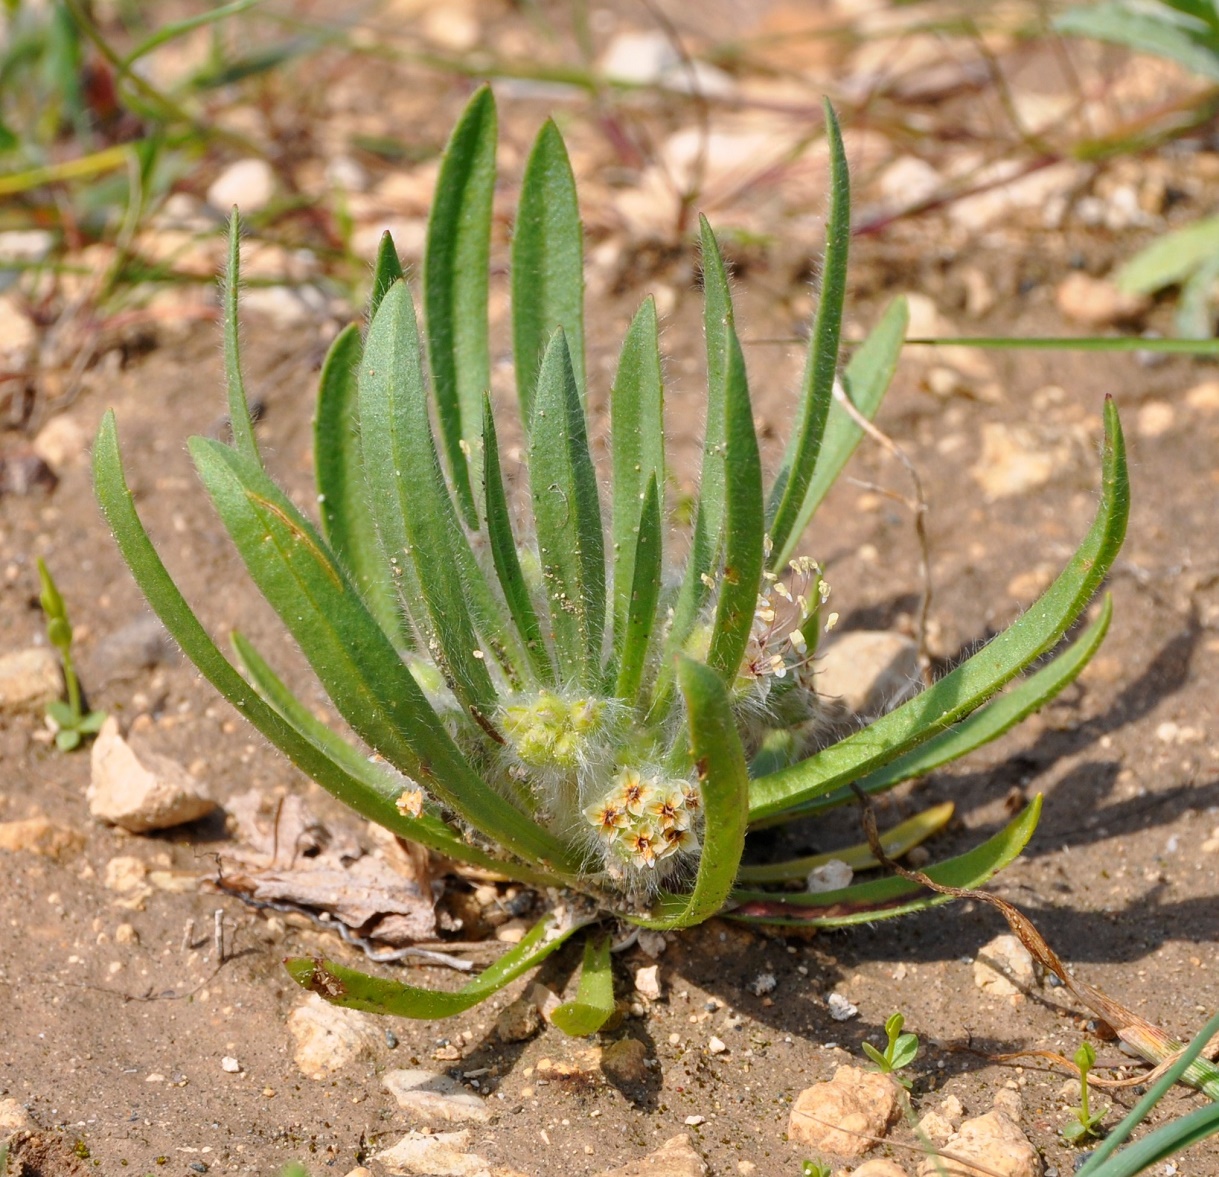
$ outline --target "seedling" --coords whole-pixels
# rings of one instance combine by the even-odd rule
[[[910,1064],[918,1054],[919,1041],[915,1033],[903,1032],[904,1018],[903,1013],[895,1012],[886,1021],[884,1026],[887,1037],[887,1044],[883,1053],[867,1041],[862,1044],[863,1051],[881,1073],[891,1075],[906,1088],[912,1087],[911,1079],[896,1073]]]
[[[68,700],[56,700],[47,704],[46,713],[55,727],[55,741],[60,750],[67,752],[78,747],[85,736],[96,735],[107,717],[105,712],[93,711],[83,712],[82,695],[72,656],[73,631],[67,613],[65,603],[44,561],[40,557],[37,563],[41,585],[40,602],[47,620],[47,634],[49,642],[60,652]]]
[[[709,223],[699,225],[708,381],[702,473],[689,544],[668,541],[662,371],[655,304],[646,298],[628,330],[609,395],[609,463],[599,472],[590,449],[585,353],[582,230],[570,161],[556,125],[543,126],[525,168],[511,250],[511,335],[533,525],[513,527],[492,403],[488,307],[497,132],[495,103],[487,87],[475,93],[452,136],[440,169],[422,269],[422,324],[388,234],[375,265],[367,333],[353,323],[336,338],[321,374],[314,445],[318,521],[308,518],[266,473],[245,394],[238,347],[239,221],[233,216],[223,319],[232,444],[196,437],[189,447],[205,488],[254,581],[276,610],[351,731],[321,722],[241,633],[232,634],[244,677],[212,641],[169,576],[140,521],[124,476],[114,415],[104,417],[93,455],[98,496],[120,548],[155,611],[199,670],[299,768],[367,818],[452,860],[556,891],[557,906],[493,966],[457,992],[433,992],[311,958],[287,962],[295,981],[340,1005],[431,1020],[472,1007],[537,964],[580,928],[615,920],[661,930],[689,927],[725,910],[738,920],[812,927],[868,922],[946,901],[902,877],[881,878],[828,893],[793,893],[783,885],[808,874],[807,861],[740,867],[747,830],[820,813],[851,800],[850,783],[874,794],[939,767],[1005,732],[1072,682],[1098,647],[1111,617],[1108,601],[1069,650],[1043,661],[1087,606],[1120,548],[1129,508],[1123,445],[1115,406],[1106,402],[1103,492],[1094,526],[1055,583],[1000,636],[910,702],[829,745],[812,666],[828,587],[816,562],[796,552],[804,531],[879,407],[905,338],[906,305],[895,301],[840,371],[839,350],[850,230],[847,161],[833,111],[826,105],[832,191],[820,298],[788,452],[766,489],[727,269]],[[928,875],[956,887],[978,886],[1020,853],[1037,822],[1039,798],[1002,831],[966,854],[928,868]],[[608,954],[599,946],[586,952],[578,995],[564,1016],[572,1032],[589,1033],[613,1008]],[[919,841],[948,817],[915,821]],[[1041,666],[999,698],[993,697],[1036,662]],[[673,550],[688,552],[683,566],[665,567]]]
[[[818,1160],[806,1159],[802,1164],[801,1177],[831,1177],[833,1170],[832,1166]]]
[[[1098,1129],[1108,1112],[1108,1108],[1102,1108],[1093,1114],[1090,1109],[1088,1074],[1095,1063],[1095,1051],[1091,1044],[1085,1041],[1074,1054],[1074,1061],[1079,1071],[1080,1093],[1080,1105],[1073,1109],[1076,1119],[1061,1130],[1061,1134],[1069,1144],[1080,1145],[1090,1138],[1099,1138],[1103,1133]]]

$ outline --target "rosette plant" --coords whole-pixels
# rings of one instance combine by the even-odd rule
[[[431,1019],[469,1008],[538,963],[578,930],[618,921],[658,930],[690,927],[714,915],[800,926],[847,924],[912,911],[943,900],[898,877],[816,894],[790,889],[817,860],[740,865],[749,829],[818,814],[851,798],[850,784],[871,794],[932,770],[1006,731],[1072,681],[1096,649],[1110,620],[1109,604],[1066,651],[1044,662],[1090,601],[1117,552],[1126,524],[1127,482],[1117,413],[1106,405],[1103,492],[1097,518],[1072,560],[1038,602],[984,648],[904,705],[830,743],[814,663],[826,590],[820,571],[796,546],[885,394],[905,335],[906,307],[897,300],[840,371],[839,348],[849,235],[849,176],[836,120],[826,105],[832,180],[821,292],[789,447],[775,478],[765,485],[725,265],[710,226],[700,222],[708,392],[700,485],[683,566],[668,560],[663,393],[655,304],[645,298],[627,333],[609,396],[609,471],[598,471],[588,443],[581,228],[572,169],[556,125],[543,126],[525,168],[511,248],[512,340],[532,526],[514,526],[489,394],[488,289],[497,128],[492,93],[477,91],[452,134],[440,171],[422,271],[422,330],[392,242],[381,243],[366,333],[353,323],[335,339],[321,373],[316,419],[317,521],[300,511],[264,470],[244,390],[237,345],[238,223],[234,215],[224,316],[231,444],[195,437],[189,446],[201,480],[253,580],[277,612],[351,730],[347,737],[320,723],[241,634],[231,636],[243,674],[219,651],[173,583],[138,519],[122,470],[114,416],[105,416],[95,447],[96,490],[119,547],[154,609],[206,678],[304,772],[367,818],[450,859],[554,892],[553,910],[493,966],[456,992],[433,992],[319,960],[289,960],[292,977],[341,1005]],[[996,836],[927,873],[955,887],[976,887],[1018,854],[1037,824],[1036,801]],[[578,995],[555,1018],[573,1034],[594,1031],[613,1009],[608,936],[589,934]],[[948,820],[942,805],[885,834],[889,853],[899,854]],[[858,869],[872,864],[865,846],[838,853]]]

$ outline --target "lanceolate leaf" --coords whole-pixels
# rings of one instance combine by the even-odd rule
[[[719,577],[717,610],[708,655],[708,665],[715,669],[729,688],[734,685],[753,624],[763,564],[763,499],[760,461],[742,353],[734,331],[730,331],[726,386],[726,518],[723,565]]]
[[[653,476],[647,486],[636,546],[632,583],[625,628],[622,637],[615,694],[630,704],[636,701],[642,685],[647,653],[657,615],[662,573],[661,508],[658,484]]]
[[[548,120],[537,137],[525,169],[512,246],[511,265],[513,345],[519,406],[527,433],[533,420],[533,402],[543,356],[556,329],[562,328],[567,338],[576,387],[582,404],[585,393],[583,310],[583,239],[575,183],[565,145],[554,122]]]
[[[434,1020],[455,1015],[476,1005],[543,961],[583,925],[578,922],[558,929],[548,917],[539,922],[522,940],[476,978],[455,992],[438,992],[368,975],[328,960],[294,958],[285,962],[289,973],[299,985],[319,994],[333,1004],[374,1013],[426,1020]]]
[[[663,395],[655,303],[649,296],[637,312],[623,344],[617,374],[610,396],[613,484],[613,508],[612,531],[614,603],[613,626],[615,648],[620,648],[631,599],[641,516],[646,508],[645,491],[652,480],[661,488],[665,486]]]
[[[463,707],[489,717],[496,708],[496,694],[470,612],[462,564],[468,545],[446,486],[432,439],[413,307],[406,283],[399,281],[386,293],[370,328],[359,375],[359,415],[369,488],[379,506],[382,541],[392,565],[412,560],[436,644],[433,651]]]
[[[830,150],[830,204],[820,298],[811,336],[801,404],[801,418],[797,432],[793,434],[768,506],[769,530],[773,545],[771,557],[781,556],[801,518],[802,510],[821,446],[836,377],[850,238],[850,186],[845,150],[835,114],[827,99],[823,104],[826,129]],[[775,558],[770,567],[780,566]]]
[[[529,660],[541,683],[554,686],[554,671],[529,589],[520,564],[515,537],[512,530],[499,457],[497,437],[489,399],[484,396],[484,447],[485,511],[489,544],[500,585],[513,620],[524,642]]]
[[[506,848],[531,862],[544,863],[560,871],[574,868],[574,855],[487,785],[460,753],[414,679],[308,521],[268,478],[230,449],[198,437],[191,442],[192,456],[218,511],[255,582],[291,632],[334,703],[355,732],[399,770],[479,830],[490,832]]]
[[[230,218],[228,236],[228,258],[224,292],[223,318],[224,322],[224,349],[228,410],[235,448],[253,462],[261,464],[241,368],[239,334],[238,297],[240,282],[240,246],[241,222],[238,210],[234,207]]]
[[[690,735],[690,756],[699,778],[705,815],[704,839],[695,883],[690,895],[662,895],[648,917],[623,917],[642,926],[665,929],[694,926],[721,909],[731,890],[743,851],[747,820],[749,783],[744,754],[736,729],[730,698],[718,675],[710,668],[680,655],[677,676],[686,704]]]
[[[489,256],[493,198],[495,182],[496,110],[490,87],[483,86],[474,95],[453,132],[444,155],[428,225],[424,270],[424,301],[431,377],[446,457],[462,513],[470,527],[478,527],[478,514],[473,490],[481,481],[481,463],[476,460],[482,425],[482,402],[490,381],[488,329]]]
[[[939,732],[915,748],[880,768],[851,783],[868,794],[883,792],[904,781],[919,778],[946,764],[952,763],[1010,730],[1023,719],[1040,709],[1076,679],[1103,641],[1112,617],[1112,599],[1106,594],[1097,620],[1066,650],[1044,667],[1020,682],[998,698],[984,705],[953,726]],[[813,815],[852,801],[855,795],[850,788],[843,788],[815,799],[804,805],[784,811],[780,816],[758,822],[754,828],[761,828]]]
[[[1077,618],[1108,571],[1124,537],[1129,507],[1129,490],[1122,433],[1113,401],[1105,400],[1106,443],[1103,464],[1103,493],[1101,505],[1090,531],[1064,571],[1032,607],[978,653],[921,694],[874,723],[795,766],[752,782],[750,820],[759,820],[801,804],[879,768],[968,714],[1053,646]]]
[[[386,766],[370,760],[357,747],[319,721],[284,684],[242,635],[235,631],[231,637],[242,664],[259,694],[296,732],[328,759],[327,775],[315,778],[332,794],[359,813],[404,838],[417,842],[447,857],[541,886],[563,885],[559,878],[520,863],[494,858],[462,840],[435,811],[435,802],[423,801],[423,812],[416,818],[399,806],[399,801],[418,786]]]
[[[604,544],[595,470],[589,452],[583,412],[568,351],[565,332],[558,331],[547,348],[540,373],[530,441],[529,464],[532,497],[544,588],[561,679],[580,682],[591,688],[598,685],[606,600]]]
[[[830,927],[850,925],[903,914],[947,902],[951,897],[928,891],[916,883],[895,875],[834,891],[815,893],[778,893],[740,889],[732,893],[737,906],[730,914],[732,918],[769,924]],[[1041,808],[1040,794],[1014,821],[986,842],[963,855],[927,868],[925,873],[936,882],[960,888],[976,888],[1014,860],[1027,843],[1037,825]]]
[[[842,376],[842,391],[860,415],[867,419],[874,417],[891,382],[906,335],[908,313],[905,299],[897,298],[886,310],[880,321],[850,360]],[[790,558],[813,516],[860,441],[863,431],[836,399],[832,398],[812,478],[805,493],[800,510],[783,543],[774,542],[770,563],[773,568],[782,568]]]
[[[571,1037],[583,1037],[598,1031],[614,1012],[613,980],[610,949],[611,941],[607,935],[596,942],[591,936],[586,942],[577,997],[555,1008],[551,1016],[551,1022]]]
[[[382,787],[372,788],[343,770],[317,743],[300,732],[254,690],[220,652],[174,584],[139,520],[123,473],[113,413],[106,412],[94,446],[95,487],[101,507],[126,562],[153,609],[181,649],[215,688],[300,770],[364,816],[405,837],[429,844],[426,834],[397,810],[396,801],[401,792]],[[504,863],[495,867],[511,875],[516,864]]]
[[[351,324],[334,340],[322,368],[314,427],[314,464],[323,533],[339,559],[344,563],[372,612],[391,640],[408,649],[411,644],[386,559],[382,553],[368,499],[357,422],[357,375],[363,347],[357,326]]]
[[[387,231],[382,234],[374,267],[373,279],[367,320],[370,324],[375,318],[381,302],[385,295],[396,282],[404,277],[402,267],[391,234]]]

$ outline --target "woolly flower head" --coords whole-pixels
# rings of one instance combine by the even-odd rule
[[[504,708],[500,720],[501,729],[506,740],[521,762],[533,768],[572,771],[586,764],[593,747],[606,730],[611,710],[607,701],[586,696],[567,698],[544,689],[534,697]]]
[[[701,795],[696,784],[685,780],[666,778],[661,773],[625,767],[615,775],[608,790],[597,800],[585,808],[583,814],[607,853],[620,866],[644,873],[675,863],[680,855],[696,852],[700,844],[694,826],[701,813]]]

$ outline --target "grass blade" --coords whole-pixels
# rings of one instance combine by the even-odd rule
[[[1037,672],[1029,676],[999,698],[979,708],[964,719],[880,768],[854,781],[854,786],[869,794],[884,792],[902,782],[924,776],[944,765],[952,763],[1010,730],[1027,717],[1041,708],[1075,680],[1099,648],[1107,632],[1112,616],[1112,599],[1106,594],[1097,620],[1066,650]],[[756,823],[757,828],[810,816],[850,802],[855,798],[851,788],[842,788],[773,818]]]
[[[776,863],[741,866],[737,876],[737,886],[773,884],[805,878],[812,870],[833,860],[842,861],[855,872],[874,868],[880,865],[865,842],[837,850]],[[881,833],[881,844],[890,858],[898,858],[943,828],[951,818],[954,808],[952,802],[946,802],[921,812]]]
[[[424,264],[424,299],[430,373],[445,452],[458,503],[468,525],[477,529],[479,522],[473,487],[481,483],[481,463],[477,461],[477,443],[481,436],[483,396],[490,385],[488,322],[489,261],[497,129],[496,108],[490,87],[484,85],[472,97],[451,136],[443,157],[428,225]]]
[[[1183,228],[1160,236],[1124,263],[1115,276],[1117,287],[1124,292],[1136,295],[1153,294],[1167,286],[1184,282],[1207,257],[1219,251],[1219,216],[1199,220]]]
[[[404,838],[419,843],[451,859],[495,871],[521,881],[544,886],[562,885],[558,877],[518,863],[495,858],[462,840],[434,810],[435,803],[425,802],[423,811],[417,818],[398,808],[399,798],[415,784],[384,765],[368,759],[361,751],[321,722],[297,699],[244,637],[235,630],[231,638],[242,664],[259,695],[301,737],[325,757],[330,766],[329,776],[317,782],[355,811]]]
[[[750,820],[770,817],[846,784],[890,762],[937,731],[964,717],[1057,643],[1084,608],[1106,574],[1123,540],[1129,509],[1129,491],[1123,439],[1115,405],[1106,398],[1102,501],[1092,527],[1070,562],[1042,597],[1026,612],[976,654],[924,692],[861,731],[796,765],[752,782]]]
[[[393,285],[405,276],[390,232],[386,231],[381,236],[376,260],[374,266],[373,279],[367,319],[370,324],[375,318],[383,298]]]
[[[357,418],[357,375],[363,348],[357,327],[351,324],[334,339],[322,368],[314,426],[314,464],[323,534],[338,557],[343,561],[374,616],[394,644],[407,649],[413,645],[399,607],[395,587],[379,542],[365,482]]]
[[[737,873],[746,834],[749,784],[744,754],[737,732],[729,696],[719,677],[711,668],[680,655],[677,676],[686,704],[690,737],[690,754],[699,777],[705,814],[704,839],[695,884],[689,896],[662,895],[648,917],[623,916],[639,926],[662,929],[681,928],[700,923],[723,908]]]
[[[613,978],[610,953],[611,939],[607,936],[596,941],[591,937],[586,941],[577,996],[557,1007],[551,1015],[551,1022],[571,1037],[583,1037],[597,1032],[614,1012]]]
[[[623,344],[616,377],[610,393],[613,487],[612,543],[614,600],[613,627],[615,649],[622,649],[635,581],[634,571],[642,517],[647,508],[646,491],[651,481],[661,488],[665,485],[663,394],[656,309],[650,295],[636,313]]]
[[[771,568],[780,566],[794,531],[803,517],[803,508],[818,459],[830,409],[837,370],[850,238],[850,189],[848,168],[840,129],[832,107],[827,99],[823,104],[826,130],[830,151],[830,203],[820,297],[811,335],[801,405],[799,433],[793,434],[768,504],[769,532],[773,543]]]
[[[476,774],[452,740],[416,682],[310,524],[262,472],[232,450],[208,439],[194,438],[189,446],[206,488],[253,579],[293,635],[335,705],[356,733],[393,765],[477,829],[490,833],[508,850],[530,862],[545,863],[559,871],[574,870],[576,856],[510,804]]]
[[[536,531],[554,647],[562,681],[578,681],[594,690],[599,684],[606,601],[604,546],[596,474],[589,452],[583,411],[564,331],[559,330],[547,347],[540,371],[529,448],[529,469]]]
[[[545,352],[557,328],[567,335],[570,360],[581,403],[585,395],[583,307],[583,234],[573,173],[563,140],[553,120],[548,120],[538,135],[526,165],[511,251],[511,286],[513,345],[519,406],[526,434],[533,424],[533,402]]]
[[[521,567],[515,537],[512,530],[499,456],[497,435],[489,399],[484,396],[483,431],[485,510],[488,538],[494,564],[510,614],[524,642],[529,661],[541,682],[550,687],[555,683],[554,671],[531,595]]]
[[[240,280],[240,249],[241,221],[239,211],[234,207],[229,221],[227,270],[223,291],[223,335],[228,411],[235,448],[252,461],[261,465],[261,457],[258,450],[241,367],[240,353],[238,299]]]
[[[497,697],[468,605],[470,594],[462,576],[468,544],[450,498],[432,438],[414,311],[407,285],[399,280],[384,296],[369,331],[358,381],[359,418],[367,477],[373,499],[378,503],[382,542],[392,562],[411,559],[429,619],[430,650],[461,704],[470,713],[489,717],[495,710]]]
[[[779,893],[738,889],[731,896],[739,904],[729,917],[757,923],[799,926],[837,927],[887,918],[945,903],[952,897],[927,891],[918,884],[894,875],[834,891],[813,894]],[[1030,839],[1039,819],[1042,800],[1039,794],[1008,826],[973,850],[925,869],[925,873],[936,882],[960,888],[977,888],[1015,859]]]
[[[285,962],[288,972],[301,987],[317,993],[333,1004],[369,1012],[423,1020],[436,1020],[456,1015],[476,1005],[543,961],[583,925],[577,923],[558,929],[548,916],[537,923],[522,940],[477,977],[455,992],[434,991],[364,974],[329,960],[294,958]]]
[[[897,298],[886,310],[880,321],[848,362],[842,376],[843,391],[857,411],[867,419],[873,418],[878,410],[896,369],[907,328],[908,314],[905,299]],[[816,511],[860,441],[864,432],[835,399],[831,400],[815,465],[801,505],[783,543],[774,540],[770,567],[782,568],[791,557]]]
[[[615,696],[629,702],[635,702],[642,686],[647,652],[656,620],[662,575],[662,553],[660,491],[654,476],[647,485],[643,510],[639,523],[632,574],[633,578],[627,609],[627,618],[622,634]]]
[[[723,567],[718,581],[719,591],[716,614],[707,661],[730,689],[735,683],[754,619],[764,559],[764,513],[761,466],[742,352],[734,331],[730,331],[726,377],[725,470],[726,512]]]

